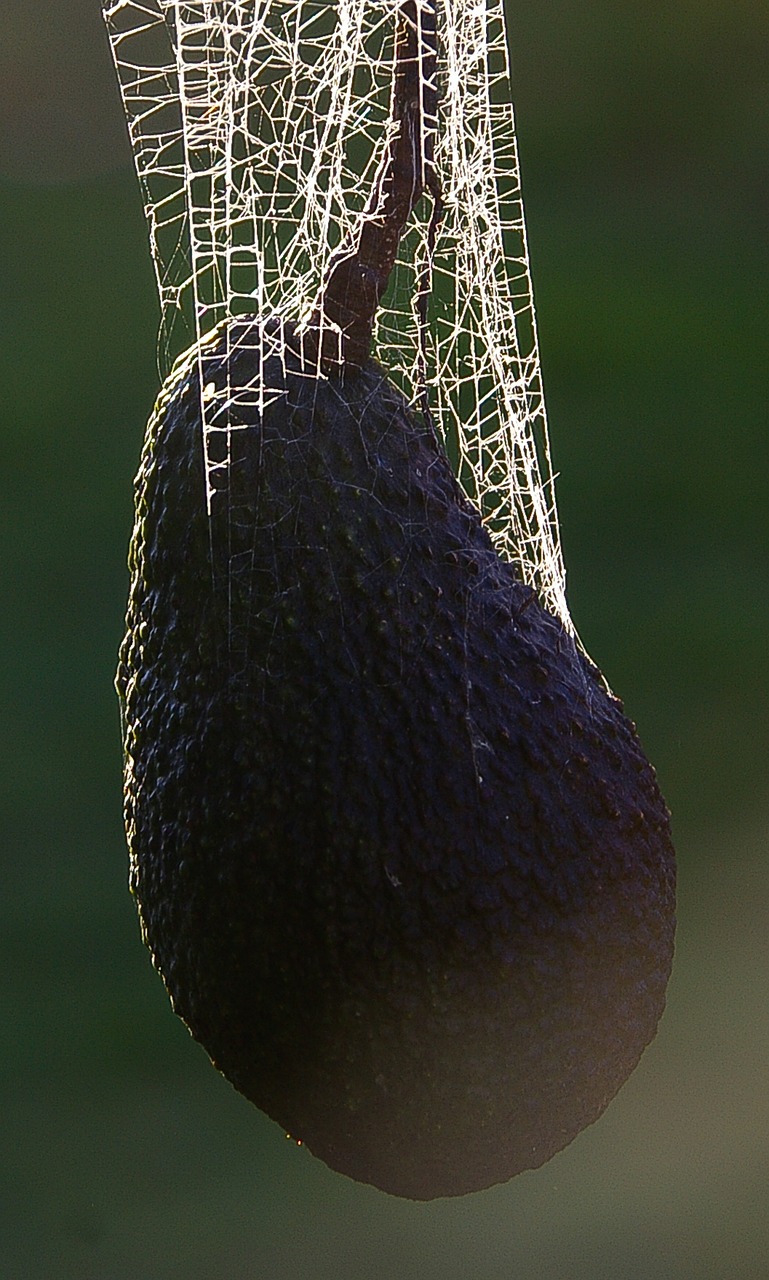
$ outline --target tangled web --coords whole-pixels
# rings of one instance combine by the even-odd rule
[[[308,323],[334,254],[356,240],[387,147],[397,126],[391,114],[396,57],[395,21],[404,4],[391,0],[106,0],[104,11],[143,194],[162,312],[159,354],[164,375],[181,353],[202,363],[208,337],[222,321],[241,315]],[[424,131],[423,167],[432,177],[413,211],[374,328],[374,354],[409,401],[429,407],[468,496],[476,503],[497,546],[570,631],[544,406],[510,87],[503,0],[411,0],[411,9],[433,34],[423,62],[438,104]],[[263,406],[283,391],[256,380],[251,387],[203,386],[201,406],[210,501],[228,454],[221,443],[244,400]]]

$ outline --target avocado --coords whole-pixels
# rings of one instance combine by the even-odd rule
[[[123,715],[126,819],[133,885],[144,935],[178,1014],[234,1086],[333,1169],[402,1197],[427,1199],[479,1190],[541,1165],[602,1113],[653,1038],[664,1004],[674,936],[674,862],[668,812],[631,722],[573,638],[496,552],[474,506],[465,497],[429,421],[412,409],[373,359],[349,379],[316,377],[303,363],[301,345],[291,325],[240,319],[218,333],[169,383],[150,422],[137,482],[129,606],[117,680]],[[260,409],[258,394],[232,403],[228,446],[207,507],[200,402],[210,385],[278,389]]]

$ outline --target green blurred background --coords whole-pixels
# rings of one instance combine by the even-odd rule
[[[767,214],[769,210],[769,11],[761,0],[521,0],[509,5],[518,120],[545,376],[573,614],[588,648],[627,703],[672,806],[680,861],[680,938],[668,1010],[655,1044],[603,1119],[543,1169],[483,1194],[421,1206],[399,1201],[330,1173],[230,1090],[174,1017],[142,946],[126,883],[117,705],[111,686],[124,605],[132,478],[154,393],[157,311],[143,220],[97,0],[4,0],[0,15],[0,407],[2,452],[2,772],[1,1025],[0,1275],[9,1280],[251,1280],[389,1280],[561,1280],[759,1280],[769,1274],[769,971],[767,561]]]

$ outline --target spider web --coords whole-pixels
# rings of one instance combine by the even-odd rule
[[[356,237],[393,124],[390,117],[398,3],[388,0],[107,0],[104,13],[122,92],[136,167],[141,182],[162,313],[158,352],[163,376],[182,353],[201,367],[210,336],[222,322],[240,315],[266,320],[307,323],[335,249]],[[566,601],[515,136],[503,0],[415,0],[419,11],[436,10],[438,114],[434,127],[434,166],[442,207],[439,220],[432,218],[434,198],[425,193],[414,211],[374,328],[374,354],[410,402],[428,404],[466,492],[478,507],[501,555],[512,561],[549,609],[573,632]],[[265,405],[283,391],[259,378],[246,387],[203,385],[201,405],[209,500],[226,472],[229,434],[238,402]],[[235,326],[239,341],[247,341],[247,326]]]

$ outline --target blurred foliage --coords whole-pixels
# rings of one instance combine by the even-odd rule
[[[655,1045],[602,1121],[542,1170],[480,1196],[423,1206],[398,1202],[331,1174],[229,1090],[174,1018],[142,948],[126,884],[117,706],[111,686],[126,591],[125,550],[131,522],[131,480],[154,393],[157,309],[142,217],[95,0],[66,0],[29,7],[12,0],[0,16],[6,87],[0,108],[0,251],[5,270],[0,300],[3,476],[0,640],[3,892],[0,908],[5,1152],[0,1167],[0,1273],[13,1279],[152,1280],[457,1278],[754,1280],[766,1270],[769,1133],[766,1075],[768,729],[765,314],[769,99],[764,63],[769,12],[754,1],[533,0],[510,9],[517,110],[541,339],[572,607],[586,645],[628,704],[671,803],[681,860],[681,930],[669,1011]]]

